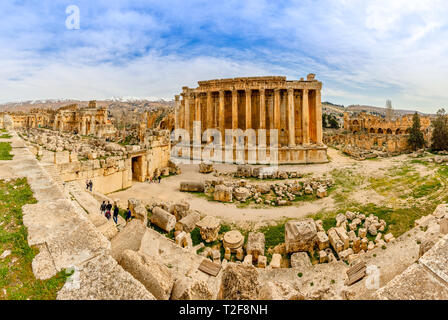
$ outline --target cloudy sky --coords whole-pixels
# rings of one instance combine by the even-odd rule
[[[448,0],[300,0],[294,1],[230,0],[217,1],[173,0],[99,0],[95,1],[79,0],[1,0],[0,5],[0,102],[55,98],[99,99],[115,97],[148,97],[170,99],[185,85],[195,86],[198,80],[244,76],[284,75],[293,80],[314,72],[324,84],[323,100],[341,104],[364,104],[384,106],[386,99],[391,99],[395,108],[412,108],[425,112],[435,112],[438,107],[448,107]],[[69,30],[66,25],[67,15],[66,8],[75,4],[80,10],[80,30]]]

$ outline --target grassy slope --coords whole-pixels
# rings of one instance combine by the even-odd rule
[[[11,250],[11,254],[5,258],[0,260],[0,300],[44,300],[55,299],[57,292],[61,289],[69,275],[62,271],[53,278],[44,281],[35,279],[31,265],[33,259],[38,252],[38,249],[29,247],[27,240],[27,231],[23,223],[22,212],[22,208],[25,204],[36,203],[31,190],[25,179],[20,179],[7,183],[4,181],[0,181],[0,255],[6,250]]]
[[[10,152],[11,152],[12,148],[10,143],[8,142],[0,142],[0,160],[12,160],[13,156]]]

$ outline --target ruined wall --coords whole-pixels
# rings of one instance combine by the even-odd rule
[[[170,154],[171,146],[168,131],[148,131],[143,144],[121,146],[115,143],[106,142],[105,139],[89,138],[83,138],[78,135],[72,135],[44,129],[32,129],[23,133],[24,139],[30,142],[30,149],[43,163],[55,165],[56,169],[62,180],[66,182],[92,180],[94,191],[106,194],[130,187],[134,181],[143,182],[160,174],[167,175],[178,172],[170,163]]]

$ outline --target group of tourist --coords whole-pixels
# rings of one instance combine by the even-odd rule
[[[86,190],[89,191],[89,189],[92,193],[93,188],[93,184],[92,180],[86,180]]]
[[[113,220],[117,225],[118,223],[119,208],[116,202],[113,207],[109,200],[107,203],[104,200],[100,207],[101,212],[109,221],[112,216],[113,213]],[[126,222],[127,222],[131,219],[132,215],[131,211],[128,207],[127,209],[126,216]]]
[[[116,203],[112,206],[112,205],[109,200],[106,205],[106,203],[104,200],[100,207],[101,212],[109,221],[111,217],[112,212],[113,213],[113,219],[116,224],[118,223],[118,219],[119,209]],[[112,207],[113,209],[113,211],[112,211]]]
[[[153,183],[157,183],[157,180],[160,185],[161,181],[162,178],[160,174],[158,177],[155,176],[149,181]]]

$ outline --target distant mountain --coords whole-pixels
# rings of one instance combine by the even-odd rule
[[[105,106],[112,110],[113,109],[128,109],[129,111],[138,112],[148,110],[157,109],[165,107],[169,108],[174,106],[174,101],[167,101],[160,99],[129,97],[115,97],[105,100],[97,100],[97,106]],[[0,112],[4,111],[15,112],[28,112],[32,109],[56,109],[71,104],[77,104],[81,107],[85,107],[88,106],[89,101],[85,101],[73,99],[47,99],[45,100],[35,100],[0,104]]]
[[[362,105],[350,105],[345,108],[346,111],[351,112],[364,112],[381,115],[386,115],[386,109],[385,107],[381,107]],[[395,116],[400,117],[409,114],[413,114],[416,112],[420,114],[421,115],[430,115],[415,110],[407,109],[393,109],[393,112]]]

